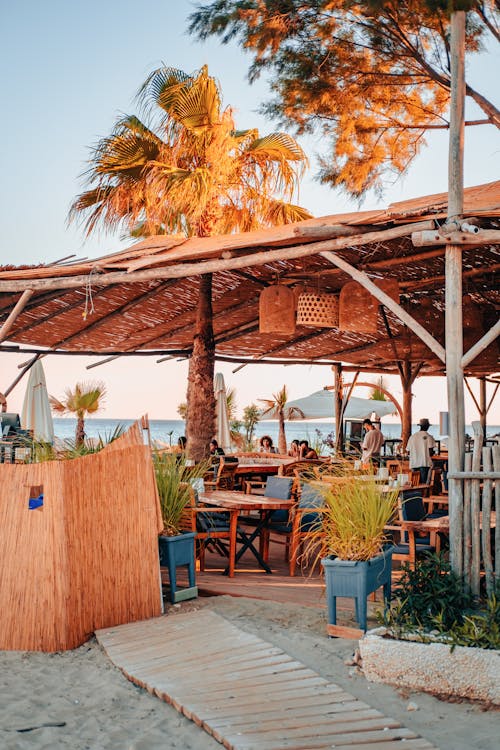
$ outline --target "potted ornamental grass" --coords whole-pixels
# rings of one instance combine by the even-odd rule
[[[172,603],[198,595],[195,583],[195,532],[191,530],[190,518],[187,518],[187,510],[192,501],[194,483],[203,478],[209,468],[209,461],[190,466],[183,454],[156,451],[153,455],[153,461],[161,509],[163,528],[159,536],[159,544],[160,566],[168,567]],[[176,568],[183,565],[188,566],[189,588],[177,592],[176,579]]]
[[[374,478],[364,474],[362,479],[354,476],[346,477],[345,481],[324,492],[324,507],[322,513],[321,537],[323,557],[321,561],[325,575],[328,610],[328,621],[330,625],[336,625],[336,596],[353,597],[356,603],[356,618],[361,628],[366,631],[367,596],[383,585],[386,607],[389,603],[391,594],[392,547],[386,528],[393,520],[397,510],[398,490],[381,488]]]

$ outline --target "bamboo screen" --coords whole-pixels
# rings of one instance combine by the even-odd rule
[[[0,649],[53,651],[73,648],[85,642],[96,629],[161,615],[158,549],[159,518],[157,494],[149,447],[134,444],[119,450],[115,444],[112,449],[78,459],[25,465],[0,465],[1,494],[0,499]],[[43,506],[29,511],[29,496],[37,497],[43,491]]]

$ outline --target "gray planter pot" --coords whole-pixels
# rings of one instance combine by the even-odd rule
[[[325,573],[326,591],[328,610],[328,624],[336,625],[336,597],[355,598],[356,619],[361,629],[366,631],[367,609],[367,596],[383,585],[385,606],[388,606],[391,596],[392,546],[387,548],[379,555],[367,561],[352,561],[335,558],[326,558],[321,561]]]
[[[173,603],[197,597],[198,591],[195,582],[195,548],[194,541],[196,536],[194,532],[185,532],[176,536],[166,536],[160,535],[158,539],[159,543],[159,552],[160,566],[168,568],[170,586],[170,598]],[[181,589],[177,588],[176,568],[180,566],[187,566],[188,570],[189,587]]]

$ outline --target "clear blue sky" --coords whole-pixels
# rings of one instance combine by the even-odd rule
[[[67,227],[66,218],[70,204],[83,187],[78,177],[84,169],[90,146],[110,131],[117,116],[134,111],[134,96],[149,72],[164,63],[191,73],[206,63],[221,84],[225,103],[235,108],[238,127],[258,126],[263,133],[275,128],[255,111],[268,94],[265,80],[249,86],[246,76],[249,60],[236,46],[221,46],[217,40],[196,44],[186,33],[186,19],[193,5],[186,0],[109,0],[78,2],[25,0],[3,1],[0,6],[2,32],[0,89],[4,115],[0,122],[2,150],[3,191],[0,206],[2,232],[0,263],[26,264],[53,261],[70,253],[90,257],[119,250],[124,244],[119,236],[101,235],[84,242],[83,232],[77,226]],[[176,417],[176,405],[184,398],[187,368],[185,363],[155,365],[153,359],[126,360],[127,379],[123,377],[125,359],[87,372],[87,358],[52,358],[44,361],[50,393],[60,395],[64,387],[82,379],[104,378],[109,388],[108,407],[103,417],[131,417],[148,410],[152,417]],[[292,398],[301,396],[330,382],[330,372],[322,368],[247,367],[234,377],[229,366],[219,368],[225,373],[227,383],[235,387],[240,408],[260,397],[266,397],[288,382]],[[363,203],[363,209],[447,189],[447,133],[438,131],[428,138],[429,146],[404,178],[388,188],[382,201],[371,195]],[[500,135],[492,126],[469,129],[466,138],[465,185],[471,185],[498,179],[500,159]],[[313,164],[312,172],[303,182],[299,201],[317,216],[357,209],[358,204],[314,182],[314,152],[323,149],[319,139],[301,141]],[[498,90],[499,56],[490,53],[470,64],[472,85],[493,98]],[[423,412],[435,421],[445,398],[444,383],[432,385],[424,382],[415,387],[415,418]],[[18,357],[0,355],[0,390],[4,390],[17,374]],[[12,394],[9,406],[18,408],[24,389],[19,386]],[[500,408],[496,409],[492,421],[500,423]],[[468,419],[475,417],[474,411],[468,408]],[[472,107],[467,116],[479,116]]]

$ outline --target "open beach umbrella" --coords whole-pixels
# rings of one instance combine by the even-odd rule
[[[230,451],[231,447],[231,443],[229,419],[227,403],[225,382],[222,373],[216,373],[214,379],[214,390],[216,402],[216,438],[220,447],[226,452]]]
[[[335,408],[334,395],[333,391],[327,390],[320,390],[307,396],[287,402],[287,407],[298,407],[304,414],[304,419],[310,419],[333,418],[335,415]],[[345,409],[344,414],[344,418],[359,419],[369,418],[373,412],[378,416],[381,417],[394,413],[396,409],[395,405],[390,401],[383,401],[371,399],[365,399],[357,397],[351,397]]]
[[[51,409],[46,384],[43,367],[41,361],[36,361],[30,370],[29,377],[22,409],[21,420],[22,427],[33,431],[33,436],[35,440],[43,441],[53,443],[54,439],[54,429]]]

